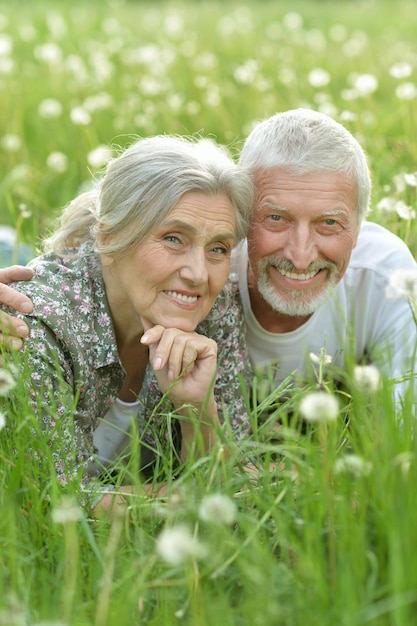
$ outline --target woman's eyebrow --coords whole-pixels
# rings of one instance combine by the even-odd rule
[[[169,228],[176,228],[187,231],[195,236],[199,232],[197,228],[187,222],[183,222],[182,220],[177,219],[167,220],[163,225],[164,228],[168,227]],[[236,234],[233,232],[225,232],[223,233],[217,233],[213,236],[213,240],[234,239]]]

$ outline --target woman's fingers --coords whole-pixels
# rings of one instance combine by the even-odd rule
[[[165,329],[161,326],[155,326],[146,332],[140,341],[150,346],[150,358],[152,365],[155,370],[160,370],[167,366],[169,380],[173,380],[185,371],[188,375],[192,370],[195,362],[214,357],[217,355],[217,347],[214,341],[196,333],[189,333],[173,328]]]

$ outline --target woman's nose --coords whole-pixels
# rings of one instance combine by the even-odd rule
[[[180,278],[197,285],[207,282],[208,278],[207,258],[204,249],[195,248],[188,252],[180,271]]]

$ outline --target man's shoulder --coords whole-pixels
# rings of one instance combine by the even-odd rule
[[[372,270],[382,273],[391,272],[393,269],[416,266],[416,262],[404,241],[399,237],[382,226],[373,222],[364,222],[361,227],[356,247],[353,250],[349,266],[352,270],[359,269]]]

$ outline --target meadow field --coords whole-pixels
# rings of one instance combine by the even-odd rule
[[[251,400],[252,440],[239,444],[226,461],[219,445],[204,459],[190,459],[165,498],[131,497],[128,516],[105,520],[90,519],[49,470],[50,454],[24,396],[11,403],[6,395],[11,384],[19,391],[23,381],[0,376],[0,626],[172,626],[412,626],[417,623],[417,447],[411,395],[405,399],[400,425],[391,400],[389,381],[381,380],[378,386],[357,384],[354,365],[345,373],[338,418],[302,429],[298,408],[303,389],[282,404],[285,388],[265,391],[262,381],[255,380]],[[417,16],[415,0],[138,1],[130,0],[0,0],[0,223],[15,227],[19,241],[37,249],[63,207],[102,169],[107,160],[140,136],[167,133],[212,136],[227,145],[236,159],[245,136],[257,121],[282,110],[303,106],[329,113],[355,134],[367,152],[373,176],[372,212],[369,217],[401,236],[417,257]],[[312,387],[334,389],[322,366]],[[249,457],[258,469],[252,476],[242,469],[241,459]],[[35,437],[43,462],[34,463],[29,452]],[[174,471],[167,457],[165,467],[168,481]],[[283,423],[278,439],[273,426]]]

